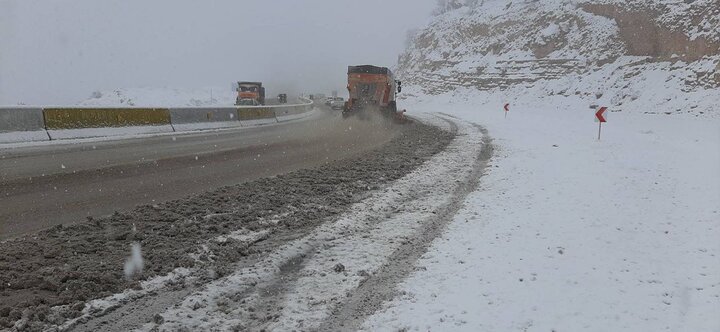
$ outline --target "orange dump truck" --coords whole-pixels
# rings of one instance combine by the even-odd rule
[[[393,74],[388,68],[369,65],[348,66],[348,87],[349,97],[343,110],[343,116],[347,117],[356,114],[362,114],[366,112],[378,111],[387,116],[395,117],[397,112],[396,98],[396,94],[401,92],[401,82],[395,80]]]
[[[261,82],[237,82],[237,92],[236,105],[265,105],[265,88],[263,87]]]

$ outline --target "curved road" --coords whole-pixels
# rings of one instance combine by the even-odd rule
[[[0,150],[0,240],[18,236],[61,224],[73,223],[127,209],[138,205],[175,199],[220,187],[315,166],[334,160],[356,155],[382,145],[398,134],[397,127],[393,130],[370,122],[345,120],[333,113],[322,111],[318,115],[301,121],[258,127],[206,132],[180,133],[172,135],[109,141],[77,142]]]

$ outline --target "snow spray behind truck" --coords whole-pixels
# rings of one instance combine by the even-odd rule
[[[237,89],[238,94],[236,100],[236,105],[265,105],[265,88],[263,87],[261,82],[238,82]]]
[[[349,94],[349,98],[343,110],[343,116],[347,117],[357,114],[361,117],[368,116],[367,112],[377,111],[388,117],[397,118],[402,114],[398,114],[396,102],[396,93],[401,92],[401,82],[395,80],[392,72],[388,68],[369,65],[348,66],[348,83],[347,87]]]

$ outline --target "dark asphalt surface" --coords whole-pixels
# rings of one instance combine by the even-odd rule
[[[382,145],[397,135],[398,131],[366,121],[344,120],[335,113],[321,111],[319,115],[310,119],[269,126],[110,141],[72,143],[9,149],[0,149],[0,240],[30,233],[60,224],[68,224],[129,209],[140,204],[150,204],[184,197],[216,188],[321,165],[330,161],[354,156]]]

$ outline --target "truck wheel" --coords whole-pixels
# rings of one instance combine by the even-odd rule
[[[397,108],[396,101],[390,101],[388,105],[388,109],[392,114],[397,113]]]

